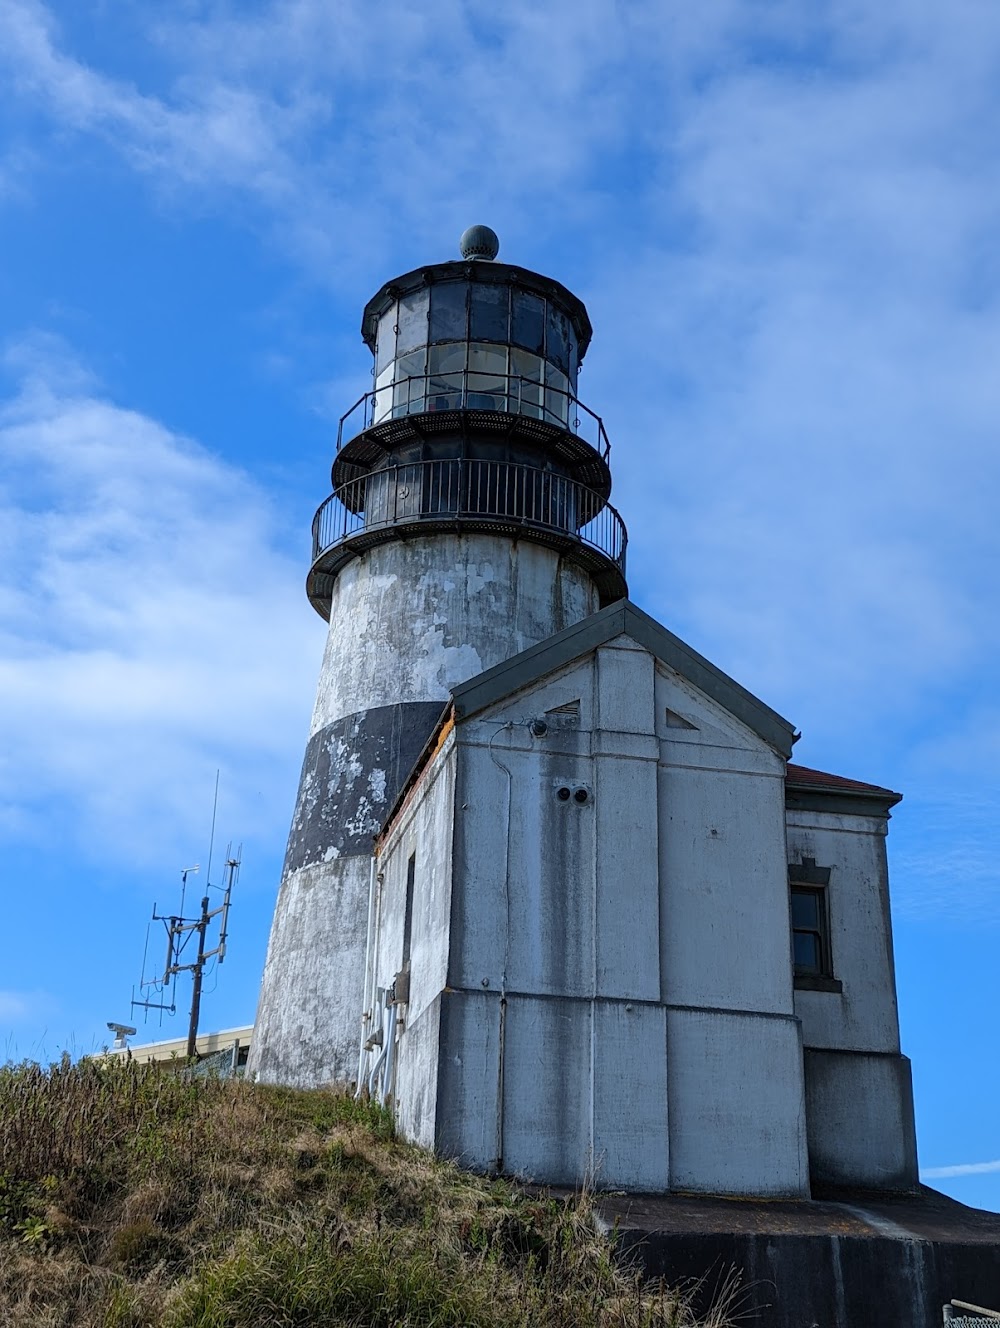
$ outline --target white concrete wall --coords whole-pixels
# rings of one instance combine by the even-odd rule
[[[805,1100],[798,1024],[791,1018],[715,1011],[670,1009],[668,1016],[668,1097],[671,1129],[670,1188],[690,1191],[742,1195],[809,1195]]]
[[[569,856],[585,874],[576,887],[593,895],[593,809],[557,803],[555,790],[563,780],[579,785],[593,780],[588,744],[576,729],[555,729],[544,747],[530,737],[527,724],[546,707],[538,697],[459,727],[461,744],[475,746],[474,759],[463,754],[456,826],[456,873],[464,888],[456,893],[453,908],[453,938],[449,985],[499,991],[507,964],[508,987],[556,994],[589,993],[593,936],[592,921],[568,906],[566,873],[558,868]],[[589,686],[589,670],[583,669],[553,691],[558,703],[578,698],[581,686]]]
[[[811,1175],[815,1184],[899,1190],[916,1189],[918,1176],[910,1062],[900,1055],[805,1050],[807,1116]]]
[[[404,1025],[397,1044],[396,1091],[398,1124],[405,1135],[426,1146],[433,1147],[437,1089],[440,1016],[438,998],[446,985],[450,926],[455,777],[454,738],[452,734],[419,780],[381,849],[378,860],[377,952],[372,956],[376,984],[388,988],[402,965],[407,873],[411,853],[415,858],[411,936],[409,1001],[402,1009]]]
[[[843,983],[843,994],[800,990],[795,993],[795,1009],[802,1022],[804,1046],[857,1051],[898,1052],[900,1047],[892,943],[886,851],[887,820],[881,816],[840,815],[828,812],[790,810],[787,814],[788,863],[799,862],[805,857],[813,858],[817,866],[832,870],[827,890],[833,975]]]
[[[653,1189],[676,1187],[735,1193],[800,1194],[809,1192],[800,1032],[793,1016],[781,758],[727,712],[654,663],[652,655],[625,636],[459,727],[456,847],[449,982],[452,1004],[475,992],[475,1017],[451,1021],[447,1094],[457,1093],[458,1063],[474,1065],[484,1110],[499,1109],[482,1046],[495,1044],[503,1058],[500,1144],[505,1168],[554,1183],[576,1183],[596,1171],[598,1184]],[[470,1121],[471,1138],[444,1096],[439,1106],[439,1143],[461,1157],[481,1159],[489,1131]],[[558,786],[588,789],[587,803],[559,802]],[[551,714],[574,700],[579,702],[578,724]],[[532,739],[528,723],[543,715],[551,722],[547,735]],[[507,996],[503,1021],[495,1007],[500,990]]]
[[[655,723],[660,752],[658,810],[663,998],[667,1003],[792,1014],[793,1004],[790,959],[790,926],[785,849],[783,760],[741,724],[679,676],[658,665],[655,684]]]
[[[355,1077],[361,1026],[361,980],[364,964],[370,858],[355,856],[303,868],[285,876],[276,907],[255,1025],[257,1031],[248,1062],[248,1075],[301,1087],[350,1082]]]
[[[828,1185],[913,1188],[918,1182],[911,1079],[908,1061],[900,1053],[886,850],[887,819],[881,815],[857,815],[811,810],[787,811],[788,862],[793,864],[812,857],[818,867],[831,869],[827,892],[833,976],[842,984],[842,991],[795,990],[795,1010],[801,1021],[805,1058],[810,1164],[813,1181]]]
[[[667,1042],[671,1141],[671,1187],[738,1194],[808,1194],[808,1170],[801,1047],[794,1017],[790,959],[790,925],[785,855],[783,759],[729,713],[659,662],[655,668],[653,719],[659,752],[658,793],[661,982],[663,1001],[670,1007]]]

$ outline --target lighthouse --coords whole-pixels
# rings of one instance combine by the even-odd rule
[[[610,445],[602,422],[577,396],[577,375],[593,333],[585,305],[559,281],[497,260],[499,240],[488,226],[472,226],[460,239],[460,258],[417,268],[385,284],[363,309],[362,337],[373,358],[373,386],[340,420],[330,493],[314,518],[307,597],[329,627],[268,949],[249,1070],[264,1079],[304,1085],[349,1080],[357,1073],[375,837],[433,731],[453,688],[585,619],[625,596],[626,529],[611,503]]]
[[[248,1071],[290,1084],[351,1083],[392,1109],[400,1134],[478,1170],[625,1190],[804,1198],[832,1187],[908,1191],[918,1183],[910,1069],[899,1042],[885,835],[899,793],[791,762],[797,727],[627,599],[626,531],[611,501],[610,449],[602,421],[577,396],[577,374],[592,333],[584,304],[558,281],[500,261],[495,233],[475,226],[462,237],[460,259],[419,268],[386,284],[365,307],[361,333],[374,358],[372,387],[342,418],[328,496],[315,516],[308,598],[330,626],[275,913]]]

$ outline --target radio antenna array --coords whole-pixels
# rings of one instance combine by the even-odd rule
[[[148,927],[140,983],[141,998],[136,1000],[134,986],[131,1007],[159,1011],[161,1025],[164,1012],[176,1014],[176,983],[179,973],[191,972],[192,988],[186,1054],[187,1060],[195,1059],[204,970],[208,961],[214,958],[219,965],[224,961],[227,947],[229,914],[232,893],[238,879],[242,853],[242,844],[233,852],[231,842],[227,848],[222,888],[222,902],[211,910],[208,891],[214,888],[208,879],[197,917],[184,917],[184,905],[188,876],[198,873],[199,866],[187,868],[182,872],[181,906],[179,914],[160,915],[154,903],[152,920],[163,922],[166,935],[166,953],[162,973],[154,977],[145,976],[149,936]],[[218,918],[218,934],[215,946],[207,949],[209,925]],[[196,943],[193,957],[184,959],[192,942]],[[212,838],[214,842],[215,812],[213,808]]]

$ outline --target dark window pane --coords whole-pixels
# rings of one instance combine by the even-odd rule
[[[395,325],[397,314],[395,303],[378,321],[376,371],[379,375],[395,359]]]
[[[821,960],[819,938],[816,934],[809,932],[793,932],[794,962],[797,970],[819,973],[821,968]]]
[[[793,888],[791,898],[793,927],[800,927],[819,930],[819,897],[815,892],[797,890]]]
[[[545,358],[560,369],[566,375],[569,371],[569,348],[572,335],[568,320],[555,305],[549,303],[547,325],[547,342]]]
[[[448,341],[463,341],[467,339],[467,328],[466,305],[468,290],[466,283],[452,282],[432,285],[430,293],[430,338],[431,342]]]
[[[523,291],[513,290],[513,313],[512,342],[538,355],[542,355],[544,347],[545,305],[541,298]]]
[[[398,329],[396,348],[397,357],[427,343],[428,292],[425,288],[404,296],[399,300],[397,321]]]
[[[470,305],[470,340],[481,340],[503,342],[508,342],[508,304],[510,292],[508,286],[473,284],[471,288]]]

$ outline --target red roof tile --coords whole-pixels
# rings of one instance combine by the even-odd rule
[[[884,787],[851,779],[791,763],[787,764],[786,787],[820,789],[849,794],[863,794],[881,795],[895,802],[899,801],[902,795]]]

